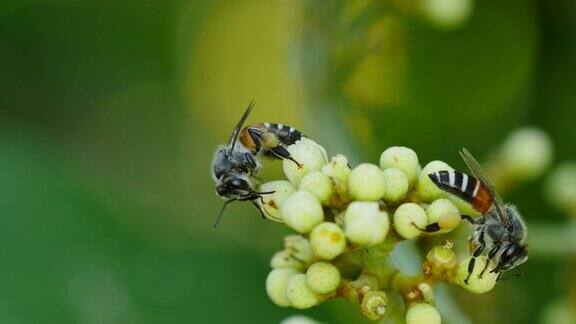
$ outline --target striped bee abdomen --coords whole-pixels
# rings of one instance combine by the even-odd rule
[[[477,179],[473,177],[458,171],[438,171],[429,175],[429,178],[433,181],[436,186],[442,190],[450,193],[472,204],[473,208],[483,214],[487,213],[492,205],[493,199],[488,188]]]
[[[293,144],[303,136],[301,132],[292,127],[280,124],[270,123],[260,123],[247,126],[243,129],[240,135],[240,141],[244,146],[254,153],[262,152],[267,155],[276,156],[279,150]]]
[[[273,123],[264,123],[264,126],[268,132],[270,132],[276,135],[281,143],[285,146],[288,146],[293,144],[297,141],[301,139],[302,133],[296,129],[292,127],[286,125]]]

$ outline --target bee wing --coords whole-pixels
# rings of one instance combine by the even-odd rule
[[[463,148],[460,154],[470,170],[477,179],[483,184],[487,187],[493,199],[493,203],[496,209],[501,221],[505,224],[509,225],[510,223],[506,211],[505,205],[501,197],[498,195],[492,182],[484,170],[470,152],[464,148]]]
[[[245,120],[246,120],[255,104],[255,102],[253,98],[242,116],[238,122],[232,133],[227,145],[228,149],[228,152],[232,152],[233,150]]]

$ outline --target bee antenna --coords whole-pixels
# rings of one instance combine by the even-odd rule
[[[218,213],[216,221],[214,225],[214,228],[216,228],[219,224],[223,215],[225,209],[228,204],[236,200],[237,199],[231,199],[226,201],[225,201]]]
[[[232,152],[234,148],[236,143],[242,127],[244,123],[251,111],[255,104],[255,100],[253,98],[250,103],[234,129],[232,134],[229,140],[228,147],[228,152]]]

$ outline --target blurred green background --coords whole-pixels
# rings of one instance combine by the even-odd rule
[[[270,121],[293,125],[325,145],[329,150],[376,162],[380,152],[389,145],[405,145],[417,150],[423,162],[439,158],[463,169],[457,150],[464,145],[484,159],[516,126],[535,125],[549,132],[555,144],[555,161],[576,160],[576,78],[576,1],[484,0],[480,1],[446,0],[439,10],[425,6],[431,1],[276,1],[262,0],[226,1],[142,0],[138,1],[2,0],[0,10],[0,323],[274,323],[293,313],[303,313],[327,323],[355,322],[356,309],[336,301],[304,313],[276,307],[267,298],[263,287],[271,255],[282,247],[281,237],[289,230],[264,220],[247,204],[231,205],[218,229],[211,228],[221,202],[215,195],[209,169],[215,145],[225,141],[246,104],[254,97],[257,104],[250,121]],[[536,254],[527,264],[525,277],[503,283],[487,295],[474,296],[456,291],[455,300],[476,322],[539,322],[547,303],[567,294],[574,254],[549,256]],[[567,218],[544,201],[540,179],[512,190],[507,196],[523,209],[529,223],[564,225]],[[267,163],[263,178],[281,177],[279,163]]]

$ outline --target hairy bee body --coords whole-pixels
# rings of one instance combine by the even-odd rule
[[[526,261],[528,257],[527,246],[525,242],[526,226],[518,210],[512,204],[505,204],[496,192],[492,183],[478,163],[466,149],[460,153],[474,175],[473,177],[458,171],[446,170],[434,172],[428,176],[435,183],[437,187],[458,197],[470,203],[483,217],[474,219],[466,215],[461,216],[473,225],[473,233],[470,238],[472,258],[468,266],[468,276],[464,282],[467,282],[474,269],[475,259],[485,253],[489,260],[494,261],[495,267],[489,272],[498,273],[515,268]],[[438,224],[429,224],[426,229],[439,230]],[[480,278],[484,273],[491,262],[486,262],[486,267],[481,271]]]
[[[289,159],[300,165],[290,154],[287,147],[302,138],[302,133],[292,127],[273,123],[258,123],[242,127],[253,106],[253,101],[246,110],[232,133],[227,145],[220,145],[216,150],[212,164],[213,170],[213,175],[216,185],[216,192],[218,196],[226,200],[218,215],[217,224],[227,204],[233,201],[250,201],[262,212],[255,200],[261,198],[263,194],[267,194],[271,192],[257,192],[259,184],[256,176],[261,168],[260,154],[279,159]]]

